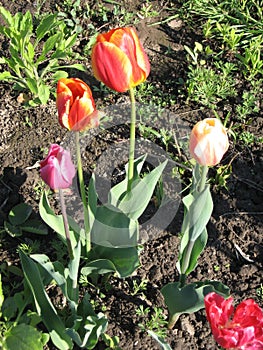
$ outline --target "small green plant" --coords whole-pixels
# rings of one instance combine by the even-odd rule
[[[38,314],[26,308],[31,300],[26,291],[18,292],[12,296],[5,298],[0,273],[0,348],[3,350],[15,350],[21,348],[22,344],[24,349],[42,350],[44,346],[49,340],[49,335],[46,333],[39,332],[35,327],[41,320]]]
[[[256,137],[255,135],[248,131],[243,131],[238,135],[238,139],[247,146],[250,146],[256,143],[262,143],[263,141],[263,137]]]
[[[205,60],[199,60],[199,54],[203,52],[203,45],[197,42],[195,42],[195,46],[193,50],[189,47],[186,45],[184,45],[184,47],[186,51],[190,56],[194,65],[204,65],[206,63]]]
[[[259,110],[259,106],[258,99],[257,95],[258,93],[257,89],[252,88],[252,90],[248,91],[244,91],[242,95],[242,103],[238,105],[236,109],[237,115],[237,117],[239,121],[244,123],[246,122],[246,118],[253,113],[257,113]]]
[[[238,48],[240,45],[241,39],[242,41],[243,34],[242,32],[238,34],[236,29],[228,24],[221,24],[218,22],[217,21],[216,26],[217,30],[222,37],[222,40],[230,50],[235,52]]]
[[[81,6],[80,1],[80,0],[75,1],[69,0],[64,0],[62,5],[61,6],[57,5],[58,11],[59,9],[58,16],[59,21],[60,19],[64,20],[67,26],[67,30],[72,32],[79,33],[83,30],[80,20],[81,17],[82,19],[85,15],[85,12]],[[82,16],[79,15],[82,13]]]
[[[250,41],[249,46],[245,47],[244,54],[238,54],[236,55],[239,60],[240,60],[244,68],[243,70],[245,78],[249,81],[253,79],[258,75],[262,75],[263,71],[263,61],[261,57],[262,47],[262,36],[260,37],[254,38],[254,39]]]
[[[106,345],[107,345],[107,348],[104,350],[112,350],[110,349],[116,350],[120,350],[122,349],[118,346],[119,344],[119,337],[115,336],[111,337],[107,334],[105,333],[101,335],[101,337]]]
[[[153,6],[149,1],[145,1],[147,2],[143,3],[138,13],[137,14],[139,18],[143,19],[153,17],[155,17],[159,15],[159,12],[153,8]]]
[[[36,219],[31,219],[30,217],[32,213],[32,207],[25,203],[20,203],[12,208],[8,216],[8,220],[4,221],[4,228],[7,233],[12,237],[18,237],[22,236],[23,232],[29,232],[38,234],[42,235],[46,235],[48,233],[48,229],[46,225],[40,220]]]
[[[56,14],[48,14],[43,17],[35,29],[33,15],[28,11],[24,14],[18,13],[14,16],[2,6],[0,8],[0,14],[6,24],[0,26],[0,33],[9,39],[9,48],[10,58],[4,56],[0,57],[0,64],[5,64],[9,69],[0,73],[0,81],[5,81],[14,83],[14,88],[21,91],[30,92],[31,96],[29,104],[33,105],[38,104],[44,104],[48,101],[50,94],[50,84],[62,77],[67,77],[67,73],[64,69],[74,68],[80,70],[86,70],[82,65],[76,64],[61,66],[59,62],[67,60],[76,41],[77,33],[66,36],[64,31],[66,24],[61,21],[59,21]]]
[[[227,179],[231,176],[232,172],[232,166],[230,162],[229,164],[218,166],[220,167],[216,168],[216,173],[214,177],[215,178],[211,178],[211,183],[213,183],[218,187],[227,189]]]
[[[189,66],[188,81],[187,83],[188,87],[188,98],[202,104],[203,105],[210,108],[215,109],[218,102],[230,97],[235,96],[237,93],[235,87],[235,81],[233,77],[232,73],[236,68],[235,66],[230,64],[225,65],[219,64],[221,65],[217,65],[217,71],[211,68],[207,68],[203,66]]]
[[[154,307],[152,310],[148,307],[144,308],[144,306],[140,305],[136,312],[137,315],[143,317],[143,323],[139,324],[140,328],[144,330],[148,330],[152,331],[160,337],[164,338],[166,335],[167,328],[168,322],[165,317],[163,311],[163,309],[159,307]]]
[[[132,279],[132,291],[129,293],[133,296],[140,294],[143,294],[144,291],[146,291],[148,282],[148,280],[142,280],[139,284],[135,278],[133,281]]]
[[[256,294],[258,297],[259,298],[262,300],[263,300],[263,284],[261,284],[256,290]]]

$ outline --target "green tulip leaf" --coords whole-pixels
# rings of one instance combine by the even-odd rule
[[[1,273],[0,275],[0,318],[1,316],[1,311],[4,300],[4,296],[2,286]]]
[[[165,167],[168,161],[165,161],[141,179],[142,178],[135,179],[132,187],[131,191],[127,192],[116,200],[116,197],[113,201],[113,197],[112,195],[110,201],[117,202],[117,207],[128,216],[136,221],[140,217],[145,210],[151,199],[155,188],[157,183],[160,178]],[[112,190],[111,195],[115,194]]]
[[[93,224],[91,228],[91,238],[92,242],[98,245],[109,247],[115,247],[115,248],[136,246],[138,238],[138,222],[131,219],[117,208],[112,206],[101,206],[97,208]]]
[[[42,338],[42,334],[33,327],[29,325],[25,324],[19,324],[10,328],[5,334],[5,338],[3,344],[3,350],[29,350],[27,349],[36,350],[43,350],[43,346],[44,346]]]
[[[156,340],[161,347],[162,350],[172,350],[169,344],[165,342],[165,340],[161,337],[156,334],[156,333],[151,330],[147,330],[148,334],[154,339]]]
[[[68,329],[67,332],[73,340],[79,347],[87,349],[94,349],[97,343],[100,336],[105,332],[107,328],[108,322],[103,313],[98,313],[98,315],[90,315],[83,319],[79,327],[79,333],[73,328]]]
[[[46,327],[50,334],[52,340],[54,344],[58,349],[63,350],[73,349],[73,344],[71,339],[66,333],[66,329],[64,324],[58,315],[56,310],[50,300],[45,290],[39,270],[36,263],[24,253],[20,249],[19,254],[22,266],[26,281],[29,287],[34,298],[36,308],[38,313],[41,317]]]
[[[12,237],[18,237],[22,236],[22,231],[20,226],[15,226],[11,224],[7,221],[4,221],[4,228],[7,233]]]
[[[116,269],[114,265],[110,260],[104,259],[99,259],[91,262],[81,269],[81,273],[82,275],[87,276],[97,274],[97,275],[102,274],[112,273],[116,272]]]
[[[119,276],[122,278],[130,276],[140,265],[139,257],[139,253],[141,249],[140,247],[120,248],[112,248],[98,245],[94,245],[92,254],[98,259],[103,259],[110,260]]]
[[[221,283],[217,281],[207,281],[203,282],[193,283],[180,287],[180,282],[169,283],[162,288],[161,292],[164,297],[166,306],[168,307],[170,317],[169,326],[171,329],[175,323],[180,315],[184,313],[193,313],[203,308],[204,306],[204,298],[208,293],[213,292],[219,293],[225,297],[229,296],[229,288]]]
[[[9,212],[8,219],[9,221],[12,225],[17,226],[23,224],[28,219],[32,212],[32,207],[29,205],[25,203],[21,203],[11,208],[13,209]]]
[[[46,225],[41,221],[37,219],[33,219],[31,220],[27,220],[24,224],[20,225],[21,230],[24,231],[33,233],[43,235],[47,235],[48,233],[48,229]]]
[[[204,249],[206,245],[208,237],[208,236],[207,232],[206,227],[201,234],[197,238],[193,243],[192,250],[191,250],[187,268],[184,273],[185,274],[187,275],[194,270],[197,264],[197,261],[200,255]],[[182,266],[184,266],[184,261],[186,258],[187,246],[182,252],[180,246],[179,257],[178,261],[176,265],[178,270],[181,275],[182,271]],[[184,238],[183,236],[182,241]]]
[[[187,244],[189,240],[194,241],[201,235],[210,219],[212,213],[213,207],[213,201],[211,195],[210,188],[208,184],[203,191],[194,196],[191,194],[187,196],[183,199],[185,206],[185,213],[183,222],[182,227],[182,231],[183,237],[181,243],[181,251],[183,251]]]
[[[59,22],[57,20],[57,14],[49,14],[42,19],[40,23],[36,29],[37,38],[37,42],[39,42],[44,36],[58,25],[59,25]]]
[[[125,195],[127,189],[128,177],[127,179],[128,173],[128,164],[126,164],[125,168],[126,172],[126,176],[124,180],[112,187],[109,193],[108,199],[109,203],[113,205],[114,206],[118,206],[118,204],[121,198]],[[138,180],[144,163],[147,156],[148,155],[143,155],[135,160],[134,163],[134,175],[133,180],[134,182]]]

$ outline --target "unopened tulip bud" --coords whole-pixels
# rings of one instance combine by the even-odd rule
[[[75,175],[76,171],[73,162],[72,164],[71,156],[69,151],[65,150],[60,146],[56,144],[52,144],[50,147],[49,152],[46,158],[40,162],[40,175],[44,182],[53,190],[64,189],[68,188],[72,185],[72,181]]]
[[[189,150],[191,155],[200,165],[207,166],[213,166],[219,163],[226,152],[228,150],[229,144],[227,133],[225,128],[220,121],[216,118],[206,118],[196,124],[192,130],[190,137],[189,146]]]

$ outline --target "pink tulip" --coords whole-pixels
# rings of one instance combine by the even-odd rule
[[[213,166],[219,163],[227,150],[229,146],[228,136],[226,130],[220,121],[216,118],[206,118],[195,125],[190,135],[189,148],[191,156],[201,165]]]
[[[74,165],[71,159],[70,152],[64,149],[60,146],[56,144],[52,144],[50,147],[49,152],[46,158],[40,162],[40,175],[43,180],[51,189],[55,190],[60,189],[64,189],[68,188],[72,185],[72,181],[76,173]]]
[[[224,299],[223,297],[213,292],[205,296],[204,302],[208,321],[209,321],[213,335],[219,345],[226,349],[247,350],[258,350],[263,349],[263,310],[256,304],[254,300],[250,299],[245,300],[240,303],[235,310],[232,304],[233,298]]]

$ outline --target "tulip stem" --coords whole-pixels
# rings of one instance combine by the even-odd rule
[[[130,142],[129,151],[128,172],[128,177],[127,191],[128,193],[131,189],[134,175],[134,163],[135,143],[135,135],[136,115],[136,111],[135,100],[134,89],[130,87],[130,91],[131,109],[130,130]]]
[[[66,208],[64,196],[63,189],[59,189],[59,196],[61,207],[61,211],[63,219],[64,226],[66,239],[69,256],[72,261],[74,257],[72,248],[70,236],[69,229],[68,220],[66,210]]]
[[[200,183],[199,187],[198,192],[202,192],[204,190],[207,178],[208,168],[208,166],[206,165],[200,167],[201,169],[201,176]]]
[[[75,134],[76,147],[77,161],[78,176],[80,189],[81,197],[83,205],[84,215],[84,226],[86,238],[86,250],[87,254],[89,252],[91,248],[90,235],[89,222],[87,204],[86,194],[84,181],[83,174],[83,170],[81,157],[80,144],[80,135],[79,131],[76,131]]]

